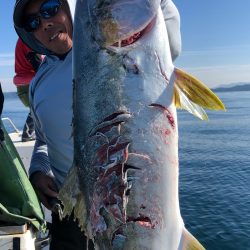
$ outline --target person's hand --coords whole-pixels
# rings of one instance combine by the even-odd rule
[[[50,201],[54,198],[57,198],[58,194],[56,185],[52,177],[49,176],[41,172],[36,172],[31,175],[30,180],[31,183],[39,199],[46,208],[50,210],[52,209]]]

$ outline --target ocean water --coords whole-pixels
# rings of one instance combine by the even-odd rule
[[[29,110],[28,108],[24,106],[18,97],[16,92],[6,92],[8,93],[4,93],[4,105],[2,114],[2,118],[3,118],[7,117],[11,119],[19,130],[22,130],[28,114]],[[14,131],[13,128],[8,121],[4,121],[4,124],[8,132],[12,132]]]
[[[217,93],[227,107],[227,112],[208,111],[209,118],[208,122],[201,121],[184,111],[178,111],[179,132],[180,181],[179,179],[181,213],[187,228],[203,245],[207,250],[250,250],[250,92],[230,92],[226,93]],[[9,116],[20,130],[22,128],[28,113],[28,109],[24,107],[14,93],[5,93],[5,103],[2,117]],[[11,129],[6,122],[7,130]]]
[[[180,199],[181,213],[187,228],[196,236],[207,249],[216,250],[243,250],[250,249],[250,92],[230,92],[226,93],[217,93],[227,108],[227,112],[208,112],[209,118],[208,122],[199,121],[185,112],[179,112],[179,147],[180,169]]]

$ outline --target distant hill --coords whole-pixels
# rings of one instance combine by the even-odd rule
[[[211,89],[216,92],[224,92],[241,91],[250,91],[250,83],[232,83],[232,84],[220,86],[216,88]]]

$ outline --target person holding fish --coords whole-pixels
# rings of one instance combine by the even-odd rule
[[[26,44],[36,52],[46,56],[36,75],[31,82],[30,91],[30,104],[35,126],[36,140],[30,167],[29,172],[31,182],[40,200],[47,209],[53,210],[53,202],[58,196],[58,191],[61,187],[72,165],[73,160],[72,117],[73,119],[72,106],[73,99],[72,76],[72,56],[73,34],[73,21],[75,5],[75,0],[17,0],[15,6],[13,15],[15,28],[18,35]],[[73,250],[87,249],[87,239],[71,216],[60,221],[57,213],[52,210],[52,224],[51,235],[52,239],[50,249],[54,250],[57,249]],[[171,0],[161,0],[161,6],[168,33],[172,59],[175,60],[179,54],[181,49],[180,23],[179,14],[175,6]],[[88,247],[94,249],[91,243]]]

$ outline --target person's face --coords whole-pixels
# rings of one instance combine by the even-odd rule
[[[45,19],[40,16],[40,25],[33,33],[36,39],[42,43],[46,48],[58,55],[62,55],[68,52],[72,47],[72,22],[70,16],[70,14],[65,2],[63,2],[57,14],[49,19]],[[34,15],[39,14],[40,7],[42,3],[48,0],[36,0],[31,2],[26,6],[25,11],[25,16]]]

